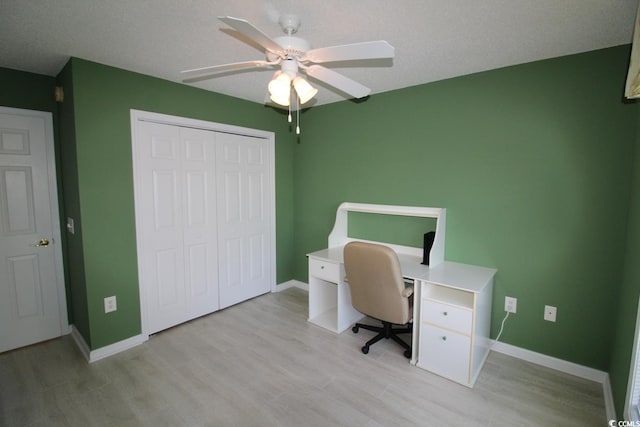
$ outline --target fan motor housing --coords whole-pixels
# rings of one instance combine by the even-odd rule
[[[283,36],[281,37],[274,38],[275,42],[282,47],[287,56],[295,57],[299,57],[309,50],[310,50],[310,46],[308,42],[304,39],[292,36]],[[275,61],[279,56],[270,52],[267,52],[267,57],[269,61]]]

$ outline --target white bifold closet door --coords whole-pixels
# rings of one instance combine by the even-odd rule
[[[136,182],[136,214],[138,229],[141,293],[145,334],[151,334],[269,291],[270,265],[268,261],[270,247],[269,214],[264,202],[267,196],[265,184],[268,174],[268,153],[260,138],[227,134],[213,131],[140,121],[137,125],[135,172]]]
[[[218,213],[218,236],[220,308],[224,308],[264,293],[270,290],[270,269],[268,253],[270,245],[269,223],[270,219],[267,207],[267,190],[268,172],[267,163],[268,153],[263,142],[256,138],[226,133],[216,133],[216,162]]]
[[[136,167],[140,169],[140,191],[135,191],[141,208],[142,242],[137,242],[143,249],[140,259],[145,292],[142,296],[146,310],[146,325],[148,333],[153,333],[216,310],[219,306],[217,271],[217,236],[215,182],[215,133],[206,131],[146,122],[140,122],[138,129],[138,157]]]

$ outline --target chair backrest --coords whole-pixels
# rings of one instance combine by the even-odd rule
[[[353,241],[344,246],[344,263],[347,279],[351,292],[352,305],[356,310],[376,319],[397,324],[406,324],[411,318],[409,299],[402,295],[405,287],[397,254],[390,248],[383,245],[357,241]]]

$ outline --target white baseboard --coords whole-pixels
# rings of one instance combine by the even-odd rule
[[[617,418],[614,399],[609,376],[607,373],[604,383],[603,381],[603,391],[605,403],[606,414],[608,420],[616,420]]]
[[[84,339],[80,333],[75,326],[76,325],[71,325],[71,335],[80,351],[87,361],[91,360],[90,359],[90,350]]]
[[[278,284],[275,289],[274,292],[280,292],[293,287],[299,288],[306,291],[309,291],[308,284],[297,280],[289,280],[289,281]]]
[[[143,343],[148,340],[148,336],[142,335],[137,335],[104,347],[95,350],[91,350],[82,336],[74,326],[72,326],[71,334],[78,347],[85,358],[90,363],[92,363],[118,353],[127,350]]]
[[[580,365],[560,359],[518,347],[500,342],[492,341],[491,350],[518,358],[533,363],[550,368],[576,376],[594,381],[600,383],[604,383],[605,379],[608,375],[606,372]]]
[[[530,362],[536,364],[553,369],[602,384],[606,411],[607,419],[617,419],[616,414],[612,390],[608,373],[603,371],[581,365],[511,345],[492,340],[491,345],[491,350]]]

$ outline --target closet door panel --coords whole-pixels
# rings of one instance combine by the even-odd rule
[[[217,310],[219,306],[218,290],[215,161],[215,132],[154,123],[142,122],[138,126],[137,167],[142,172],[138,174],[141,183],[135,197],[140,199],[141,211],[142,240],[138,244],[142,246],[140,261],[142,265],[141,286],[146,295],[144,306],[145,332],[151,334]]]
[[[193,298],[206,297],[208,294],[208,276],[207,247],[203,244],[197,244],[187,247],[189,264],[187,267],[188,275],[188,281],[190,285],[190,296]]]
[[[249,250],[248,265],[248,274],[250,280],[264,280],[266,272],[265,264],[266,262],[264,255],[266,248],[264,236],[263,233],[248,237]]]
[[[183,155],[182,169],[184,176],[184,186],[182,192],[184,222],[183,227],[183,241],[185,257],[185,281],[189,303],[189,318],[193,318],[219,310],[217,254],[217,226],[215,168],[215,132],[188,128],[180,128],[180,138]]]
[[[242,226],[242,202],[243,196],[242,177],[240,171],[229,170],[225,170],[218,175],[222,177],[222,189],[220,197],[223,208],[223,222],[225,227],[232,227],[237,228]]]
[[[172,249],[160,250],[156,251],[156,257],[155,264],[157,283],[157,306],[161,309],[169,309],[177,305],[176,302],[182,299],[181,282],[179,278],[181,272],[181,268],[179,260],[182,257],[180,253]]]
[[[139,261],[142,265],[143,288],[146,292],[145,320],[150,331],[157,332],[179,323],[187,310],[188,301],[184,281],[184,259],[182,239],[182,213],[180,191],[182,185],[179,132],[177,128],[165,125],[146,123],[141,123],[138,129],[138,157],[140,170],[141,190],[137,195],[144,214],[144,220],[141,225],[143,237],[139,243],[144,248]]]
[[[247,136],[217,133],[217,153],[216,172],[218,179],[218,229],[220,269],[220,306],[226,307],[270,291],[269,250],[266,243],[271,241],[270,230],[270,213],[264,201],[269,170],[267,161],[269,154],[262,139]]]
[[[241,239],[227,239],[224,252],[226,256],[224,258],[224,264],[222,267],[222,271],[224,275],[221,279],[226,285],[227,289],[238,288],[243,283],[244,279],[243,267],[244,259],[242,252],[242,247],[243,243]]]
[[[178,221],[179,213],[177,198],[177,194],[178,178],[175,169],[151,169],[153,187],[153,217],[155,221],[155,232],[174,230],[175,232],[180,225]],[[169,166],[164,165],[165,168]]]

